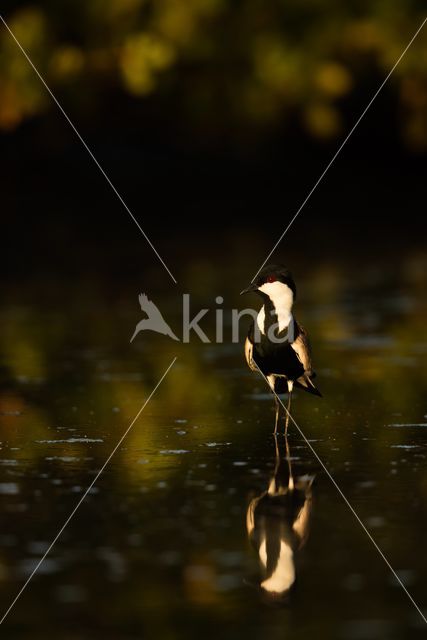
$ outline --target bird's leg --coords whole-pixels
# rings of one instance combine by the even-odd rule
[[[278,437],[276,432],[274,433],[275,447],[275,465],[274,472],[270,480],[269,488],[268,489],[268,493],[272,495],[276,495],[277,493],[278,486],[277,484],[278,474],[280,467],[281,462],[280,453],[278,442]]]
[[[294,384],[292,380],[288,380],[287,385],[288,383],[288,401],[286,410],[285,431],[285,436],[287,439],[287,434],[289,422],[290,413],[291,401],[292,397],[293,385]]]
[[[275,384],[276,380],[274,375],[271,375],[267,376],[267,381],[272,391],[274,397],[275,403],[275,425],[274,432],[275,436],[277,434],[280,409],[280,402],[275,392]]]
[[[275,422],[274,435],[276,436],[277,434],[279,418],[280,410],[280,403],[278,398],[276,394],[274,394],[275,406]]]
[[[288,486],[289,490],[293,490],[294,488],[294,481],[292,471],[292,469],[290,451],[287,435],[285,432],[286,457],[288,464],[289,477],[288,480]]]

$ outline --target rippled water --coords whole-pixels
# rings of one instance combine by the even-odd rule
[[[292,412],[305,438],[291,424],[289,442],[289,469],[283,436],[273,439],[273,403],[261,380],[245,368],[241,345],[174,344],[163,336],[141,336],[130,346],[128,340],[139,317],[132,291],[118,312],[98,297],[86,313],[72,300],[69,308],[41,310],[37,304],[11,304],[1,312],[2,386],[0,401],[0,500],[2,515],[0,550],[1,609],[5,611],[175,355],[178,360],[4,622],[5,638],[200,638],[332,638],[352,640],[416,638],[425,634],[425,623],[311,451],[308,440],[422,610],[427,613],[425,534],[427,523],[427,439],[425,302],[415,281],[402,280],[385,289],[383,283],[361,286],[349,295],[342,284],[326,290],[307,283],[299,314],[313,338],[319,383],[324,399],[296,393]],[[279,598],[265,587],[277,555],[276,591],[296,578],[294,586]],[[294,491],[289,491],[289,471],[294,479]]]

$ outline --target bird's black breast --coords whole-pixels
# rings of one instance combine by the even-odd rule
[[[259,342],[254,342],[254,324],[250,329],[248,337],[253,344],[253,358],[263,374],[267,376],[271,374],[282,375],[289,379],[294,380],[304,374],[304,368],[296,353],[288,339],[279,343],[270,341],[267,336],[261,334]],[[294,335],[294,339],[298,336]]]
[[[307,498],[303,491],[296,490],[288,492],[284,494],[274,496],[266,493],[258,503],[254,511],[254,520],[255,524],[253,536],[253,542],[258,543],[258,547],[264,539],[266,541],[267,559],[268,559],[266,570],[272,572],[276,566],[278,558],[280,554],[281,542],[285,542],[290,548],[295,549],[299,546],[300,540],[298,536],[292,528],[306,502]]]

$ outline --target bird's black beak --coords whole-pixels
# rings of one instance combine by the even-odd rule
[[[240,292],[240,296],[241,295],[251,292],[254,292],[258,290],[258,287],[253,283],[251,283],[248,287]]]

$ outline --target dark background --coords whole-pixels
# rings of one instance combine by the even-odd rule
[[[107,2],[15,2],[2,5],[5,18],[177,279],[201,259],[218,266],[218,258],[227,252],[220,269],[238,270],[242,260],[250,267],[246,279],[258,268],[423,19],[421,2],[300,2],[230,2],[215,0],[184,3],[111,0]],[[0,35],[2,83],[0,97],[1,178],[4,275],[16,281],[37,273],[81,278],[89,274],[143,276],[148,272],[164,288],[168,279],[157,259],[4,28]],[[352,266],[381,254],[389,258],[424,246],[424,193],[427,140],[426,34],[421,34],[274,255],[304,271],[333,254],[335,260],[352,258]]]

